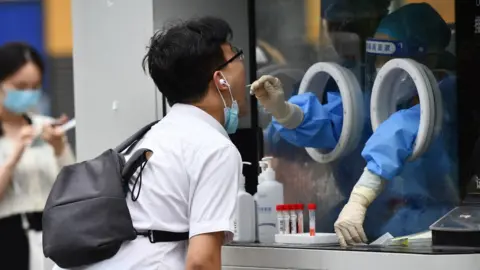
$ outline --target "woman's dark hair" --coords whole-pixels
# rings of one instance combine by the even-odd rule
[[[18,42],[14,42],[10,43],[7,43],[1,46],[0,47],[0,82],[13,75],[19,70],[26,64],[30,62],[34,63],[39,69],[42,75],[44,74],[44,69],[45,69],[43,61],[38,51],[31,46],[27,44]]]
[[[156,33],[151,39],[149,48],[143,62],[144,69],[148,69],[149,73],[159,90],[166,98],[170,105],[177,103],[184,103],[188,104],[200,101],[207,93],[208,85],[211,80],[216,68],[224,63],[225,59],[221,45],[228,43],[232,36],[232,31],[228,23],[222,19],[211,17],[204,17],[179,23],[166,28],[162,31]]]

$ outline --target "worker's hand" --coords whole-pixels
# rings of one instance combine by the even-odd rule
[[[284,118],[287,112],[283,87],[279,79],[275,77],[268,75],[264,75],[259,79],[252,84],[250,92],[255,95],[255,96],[263,107],[276,118]]]
[[[368,205],[368,200],[361,195],[352,192],[349,202],[345,205],[338,218],[334,225],[335,232],[339,239],[340,245],[344,247],[348,245],[352,245],[361,243],[365,243],[368,241],[365,233],[363,227],[363,223],[365,218],[366,212]]]
[[[260,103],[276,120],[280,124],[289,129],[293,129],[300,125],[303,120],[303,113],[298,106],[285,101],[283,86],[278,78],[268,75],[264,75],[251,85],[250,93],[256,97]]]
[[[53,126],[50,124],[46,124],[43,126],[42,135],[42,139],[51,145],[54,149],[55,154],[56,156],[60,156],[63,152],[65,148],[65,145],[66,139],[64,131],[62,130],[60,126]]]

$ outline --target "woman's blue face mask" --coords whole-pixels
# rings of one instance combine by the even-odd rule
[[[5,89],[5,97],[3,101],[3,106],[9,111],[18,114],[22,114],[27,112],[31,109],[35,107],[39,102],[41,97],[41,93],[40,89],[24,89],[20,90],[14,89]]]

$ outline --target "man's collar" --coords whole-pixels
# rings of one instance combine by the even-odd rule
[[[193,105],[176,103],[178,104],[173,105],[170,111],[170,113],[176,113],[190,116],[194,118],[196,118],[206,123],[212,127],[217,130],[223,135],[228,138],[230,138],[229,137],[224,127],[212,116],[203,110]]]

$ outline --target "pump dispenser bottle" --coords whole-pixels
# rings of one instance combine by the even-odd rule
[[[259,184],[255,196],[257,207],[257,214],[258,218],[257,220],[258,240],[262,243],[273,243],[275,239],[277,219],[276,206],[284,203],[284,197],[283,184],[279,183],[275,178],[276,177],[275,172],[271,166],[272,157],[264,157],[260,163],[262,168],[266,163],[266,167],[259,177]]]
[[[233,240],[236,242],[255,242],[255,203],[252,195],[246,192],[245,187],[245,178],[243,174],[241,175],[239,186],[239,190],[237,196],[237,205],[235,214],[234,225],[234,236]],[[251,163],[247,162],[241,162],[245,165],[251,165]]]
[[[266,170],[268,166],[268,162],[267,162],[262,159],[262,161],[259,161],[259,166],[261,170],[261,172],[258,176],[257,193],[254,194],[254,198],[256,202],[258,198],[258,189],[261,183],[263,182],[264,178],[264,173]]]
[[[263,178],[263,173],[264,173],[268,166],[267,162],[263,161],[259,161],[259,165],[261,169],[261,173],[258,175],[257,192],[257,193],[254,194],[255,210],[255,241],[258,242],[259,242],[259,231],[258,227],[259,221],[258,210],[258,189],[259,185],[263,182],[264,176]]]

